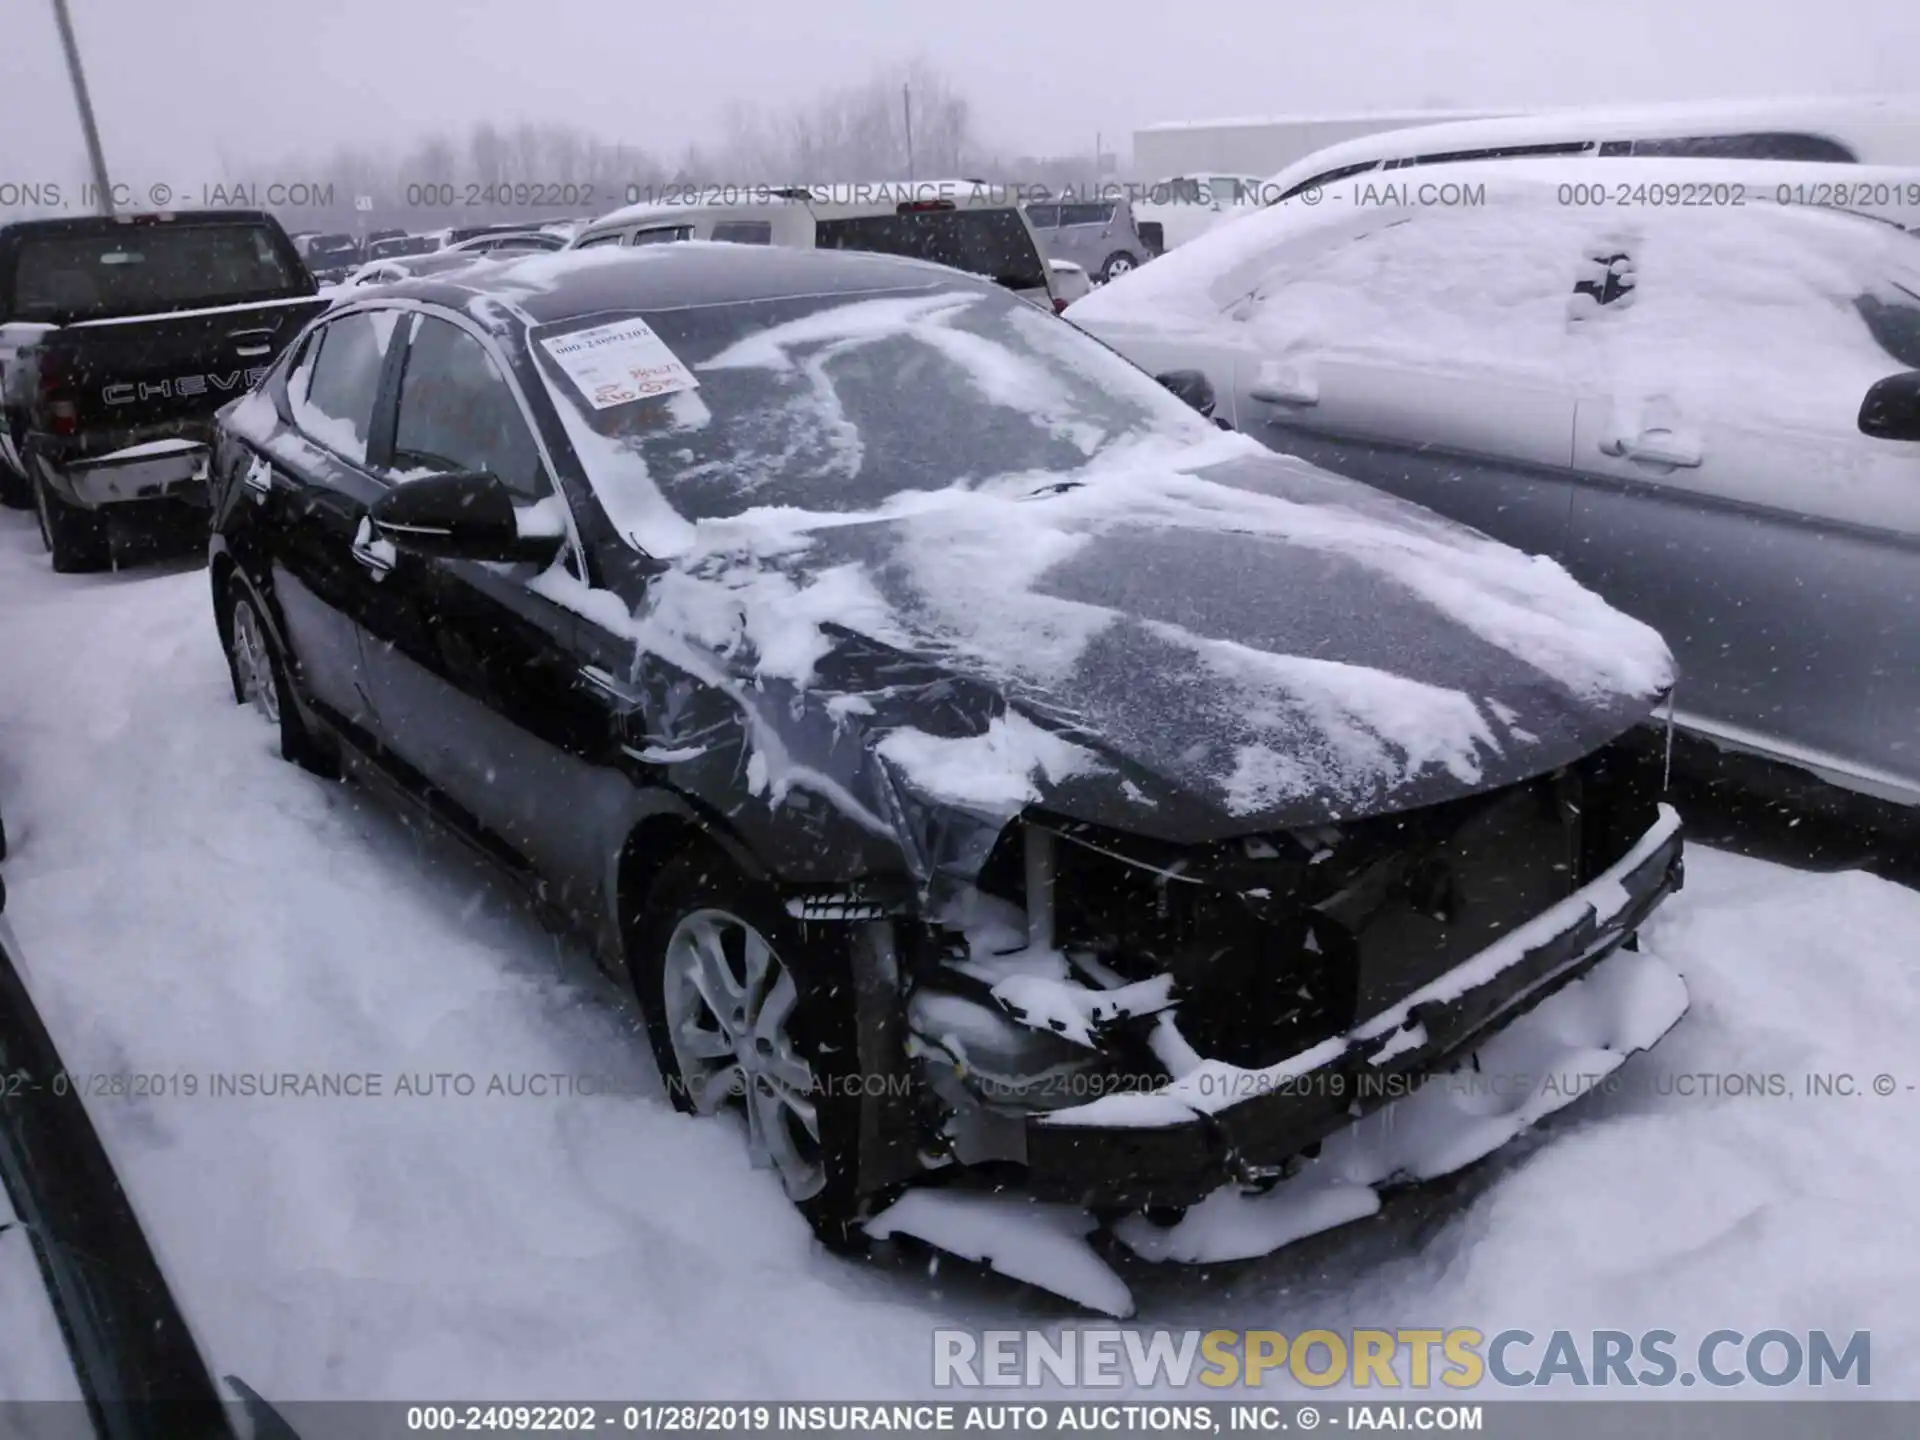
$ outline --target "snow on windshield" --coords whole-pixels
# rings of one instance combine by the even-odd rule
[[[806,690],[845,631],[930,658],[1012,695],[1049,696],[1126,752],[1179,732],[1181,753],[1155,762],[1232,813],[1250,815],[1305,796],[1356,803],[1428,771],[1473,783],[1505,748],[1531,740],[1505,697],[1402,670],[1420,659],[1369,650],[1379,664],[1354,663],[1317,636],[1309,654],[1262,651],[1196,615],[1149,614],[1181,577],[1147,578],[1145,607],[1101,578],[1128,553],[1149,569],[1171,535],[1188,535],[1249,581],[1257,604],[1275,603],[1263,577],[1313,556],[1326,574],[1361,569],[1383,596],[1404,596],[1579,702],[1654,695],[1672,681],[1671,659],[1658,636],[1576,584],[1562,569],[1272,454],[1250,438],[1215,429],[1102,347],[1013,298],[953,292],[652,313],[647,322],[699,380],[699,389],[593,412],[556,370],[547,375],[561,415],[615,524],[674,567],[654,580],[628,632],[647,650],[732,693],[748,716],[760,779],[777,796],[794,777],[780,762],[776,726],[758,719],[766,680]],[[877,752],[926,796],[1013,813],[1045,784],[1100,768],[1106,761],[1021,719],[1000,717],[978,736],[889,731]],[[1277,479],[1248,487],[1228,473],[1249,464]],[[1192,583],[1233,586],[1231,572]]]
[[[1204,436],[1206,423],[1147,377],[1097,346],[1079,342],[1081,355],[1063,359],[1055,338],[1067,329],[1032,305],[996,291],[943,289],[837,300],[807,297],[659,312],[646,317],[662,343],[698,377],[700,388],[592,412],[563,374],[542,361],[546,383],[598,495],[623,534],[654,555],[676,556],[691,544],[686,522],[723,518],[768,505],[853,513],[884,506],[898,496],[988,481],[1003,475],[1070,473],[1107,447],[1150,432]]]
[[[1663,400],[1687,415],[1848,430],[1868,386],[1901,366],[1863,316],[1863,306],[1920,307],[1920,240],[1874,220],[1769,204],[1724,208],[1598,208],[1561,204],[1551,187],[1487,185],[1488,204],[1319,217],[1279,206],[1221,228],[1073,305],[1070,317],[1098,333],[1108,326],[1208,333],[1259,360],[1306,366],[1317,356],[1362,359],[1414,369],[1496,372],[1636,404]],[[1609,261],[1633,282],[1630,301],[1602,304],[1576,294],[1576,284],[1602,277]]]

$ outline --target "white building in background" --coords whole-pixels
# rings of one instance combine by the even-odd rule
[[[1343,115],[1305,115],[1281,118],[1178,122],[1150,126],[1134,131],[1131,174],[1139,182],[1216,173],[1267,177],[1299,159],[1326,146],[1371,134],[1433,123],[1488,118],[1517,113],[1513,111],[1413,110]]]

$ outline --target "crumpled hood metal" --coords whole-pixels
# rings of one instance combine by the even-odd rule
[[[801,590],[825,575],[856,573],[881,603],[821,629],[831,644],[800,688],[752,679],[761,730],[814,731],[798,713],[832,701],[835,768],[873,814],[904,825],[904,810],[953,808],[997,826],[1026,807],[1187,844],[1412,808],[1514,783],[1573,761],[1646,719],[1672,672],[1659,638],[1580,589],[1552,562],[1530,559],[1420,509],[1297,461],[1263,453],[1177,479],[1188,488],[1170,509],[1103,507],[1084,487],[1026,498],[984,517],[939,505],[812,530],[804,549],[742,561],[752,571],[774,565]],[[728,666],[747,681],[756,660],[751,644],[733,651]],[[845,766],[851,747],[862,753],[857,775]]]

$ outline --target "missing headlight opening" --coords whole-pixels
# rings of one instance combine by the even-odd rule
[[[1123,1114],[1113,1102],[1127,1096],[1149,1105],[1176,1082],[1199,1083],[1221,1104],[1289,1094],[1303,1102],[1300,1123],[1245,1145],[1215,1131],[1220,1177],[1263,1188],[1298,1165],[1336,1125],[1410,1090],[1403,1070],[1421,1071],[1459,1048],[1425,1032],[1419,1006],[1377,1046],[1368,1071],[1337,1051],[1354,1034],[1582,890],[1622,859],[1658,818],[1659,771],[1624,743],[1530,782],[1421,809],[1324,826],[1183,846],[1112,832],[1091,824],[1031,812],[1005,829],[972,887],[930,923],[907,976],[909,1055],[940,1110],[931,1148],[961,1165],[1029,1160],[1027,1119],[1101,1103],[1126,1125],[1151,1132],[1149,1113]],[[1159,1208],[1195,1201],[1207,1186],[1115,1174],[1104,1199]],[[1102,1184],[1068,1181],[1077,1199],[1102,1197]],[[1338,1062],[1328,1070],[1309,1062],[1323,1051]],[[1161,1122],[1194,1119],[1177,1105]]]

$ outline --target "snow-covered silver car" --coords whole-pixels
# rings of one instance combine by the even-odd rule
[[[1510,160],[1355,177],[1319,206],[1283,205],[1237,222],[1074,306],[1069,318],[1147,367],[1203,370],[1222,393],[1221,414],[1268,444],[1421,503],[1565,567],[1667,637],[1680,661],[1677,724],[1717,748],[1750,752],[1880,799],[1920,806],[1920,628],[1912,623],[1920,560],[1920,239],[1887,222],[1920,217],[1920,170],[1775,162],[1624,159],[1603,164]]]

